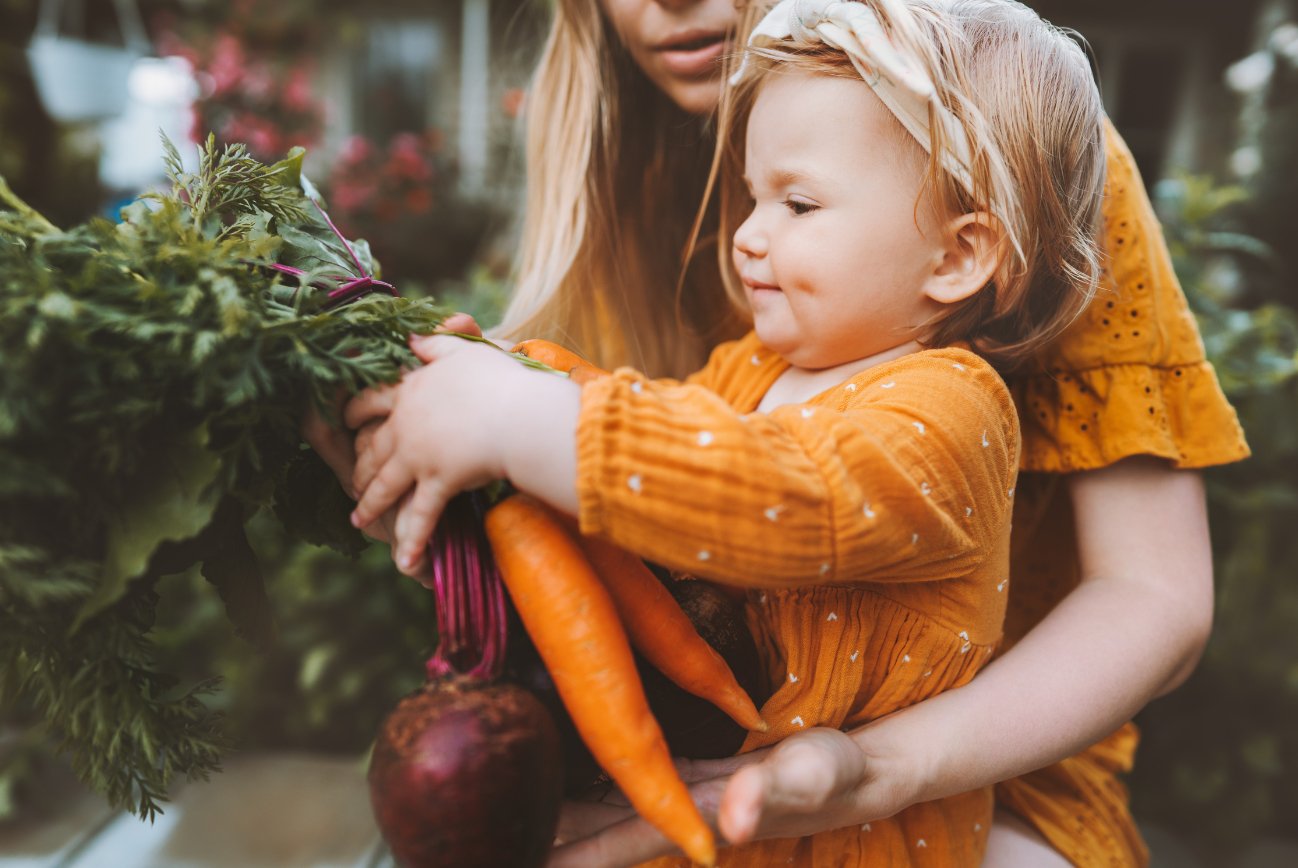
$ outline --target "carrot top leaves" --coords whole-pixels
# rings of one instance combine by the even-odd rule
[[[365,243],[342,238],[303,188],[300,151],[268,167],[236,145],[219,150],[209,139],[194,173],[186,173],[174,146],[167,153],[173,189],[127,206],[119,223],[99,219],[61,230],[18,199],[0,178],[0,661],[0,712],[39,724],[66,750],[80,776],[116,804],[152,817],[175,775],[203,777],[220,766],[220,719],[199,698],[211,685],[177,689],[149,637],[161,577],[201,563],[240,632],[261,643],[273,638],[266,595],[243,534],[244,521],[271,505],[294,536],[356,552],[364,543],[347,522],[348,503],[326,467],[300,440],[299,421],[308,405],[331,408],[336,394],[396,380],[404,366],[414,364],[407,335],[431,332],[447,313],[429,301],[393,297]]]

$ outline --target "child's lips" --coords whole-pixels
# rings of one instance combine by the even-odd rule
[[[772,291],[779,292],[783,290],[777,285],[761,281],[747,277],[742,277],[741,280],[746,287],[755,292],[760,291]]]

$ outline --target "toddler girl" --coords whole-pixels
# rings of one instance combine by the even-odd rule
[[[1009,526],[1020,441],[1010,394],[989,362],[1010,366],[1056,336],[1087,303],[1099,276],[1094,248],[1104,165],[1102,109],[1085,58],[1071,41],[1021,5],[1003,0],[888,0],[836,3],[785,0],[759,26],[722,110],[719,167],[722,224],[733,241],[727,279],[736,303],[753,321],[748,336],[717,348],[705,368],[684,382],[651,380],[627,368],[585,386],[525,369],[490,348],[444,336],[415,341],[425,365],[393,389],[367,393],[349,405],[345,419],[352,428],[387,415],[357,459],[357,525],[367,525],[400,500],[394,551],[402,571],[413,572],[447,497],[499,477],[579,518],[583,533],[603,535],[650,561],[748,590],[749,620],[775,691],[762,710],[771,731],[749,736],[746,751],[812,726],[853,727],[967,682],[988,659],[1001,634],[1009,558]],[[886,822],[731,848],[721,864],[978,864],[992,817],[991,791],[986,789],[909,808]]]

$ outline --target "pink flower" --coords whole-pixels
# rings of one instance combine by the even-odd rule
[[[282,96],[285,106],[291,110],[307,114],[313,114],[318,110],[317,105],[312,93],[310,71],[302,65],[291,71],[285,83]]]

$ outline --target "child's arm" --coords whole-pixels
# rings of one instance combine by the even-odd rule
[[[730,584],[788,587],[835,581],[924,581],[964,574],[992,548],[987,542],[1005,529],[1011,502],[1018,440],[1008,393],[990,368],[961,350],[921,354],[863,373],[830,394],[831,404],[782,406],[769,414],[739,414],[715,394],[693,387],[647,381],[625,370],[585,387],[577,432],[579,515],[584,532],[599,534],[659,564]]]
[[[385,413],[389,416],[357,463],[355,485],[364,492],[355,519],[363,527],[404,496],[395,529],[397,566],[412,573],[445,501],[459,491],[500,477],[568,512],[579,514],[584,532],[599,533],[656,562],[723,582],[795,586],[840,579],[932,580],[964,573],[986,553],[989,536],[1003,531],[1011,502],[1017,442],[1008,392],[987,365],[960,351],[922,354],[869,373],[842,387],[841,412],[827,406],[788,406],[767,414],[741,415],[705,387],[644,379],[626,369],[580,389],[562,378],[530,371],[488,348],[440,336],[415,343],[428,364],[391,389],[373,392],[349,405],[345,420],[353,428]]]

